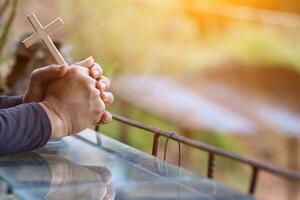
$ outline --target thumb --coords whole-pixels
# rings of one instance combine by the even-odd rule
[[[87,58],[86,59],[75,63],[76,65],[80,65],[80,66],[89,68],[93,66],[94,64],[94,60],[92,56],[91,56]]]
[[[51,80],[61,77],[65,75],[67,71],[67,65],[65,64],[63,65],[52,65],[37,69],[32,72],[30,82],[23,99],[24,102],[38,102],[42,100],[44,96],[47,85]]]
[[[32,81],[33,81],[40,84],[45,84],[52,80],[56,78],[59,78],[65,75],[67,71],[67,64],[62,64],[64,65],[52,65],[40,68],[33,71],[32,76]]]

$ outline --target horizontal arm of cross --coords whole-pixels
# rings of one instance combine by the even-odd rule
[[[46,35],[50,34],[50,33],[64,24],[62,20],[60,19],[62,18],[57,18],[57,19],[46,26],[43,30],[44,30],[44,34],[42,35]],[[41,40],[42,39],[40,33],[35,33],[33,34],[22,42],[25,44],[26,48],[30,47],[31,46],[35,43]]]
[[[34,13],[32,13],[27,17],[30,22],[35,30],[36,30],[36,33],[35,33],[28,38],[23,41],[23,42],[27,48],[28,47],[40,40],[42,40],[46,45],[58,64],[62,64],[61,65],[66,63],[64,59],[52,41],[49,35],[50,31],[51,32],[63,24],[62,20],[59,18],[55,20],[49,24],[45,27],[42,26],[37,18]]]

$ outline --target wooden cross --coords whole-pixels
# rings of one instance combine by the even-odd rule
[[[64,64],[66,63],[64,59],[52,41],[49,35],[51,32],[63,25],[63,21],[59,18],[51,22],[51,23],[44,27],[41,25],[34,13],[31,13],[31,14],[27,16],[27,18],[32,25],[36,32],[26,39],[23,42],[27,48],[34,44],[35,43],[41,40],[44,42],[54,57],[58,64]]]

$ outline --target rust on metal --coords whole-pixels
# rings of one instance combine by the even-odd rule
[[[253,166],[252,167],[252,172],[251,179],[249,187],[249,194],[254,194],[255,192],[256,187],[258,178],[258,174],[259,170],[257,167]]]
[[[157,157],[159,149],[159,142],[160,138],[159,134],[155,134],[153,138],[153,142],[152,153],[153,156]]]
[[[185,137],[174,132],[170,132],[159,129],[121,116],[113,114],[113,119],[125,124],[144,130],[147,132],[153,133],[161,137],[165,137],[194,148],[200,150],[207,152],[211,157],[218,156],[224,157],[233,160],[240,162],[252,167],[253,171],[252,172],[252,176],[250,184],[249,193],[254,194],[256,188],[257,182],[258,171],[262,171],[281,177],[285,178],[291,181],[295,181],[300,182],[300,173],[293,172],[285,169],[280,168],[261,162],[249,158],[243,157],[237,154],[226,151],[210,145],[205,144],[195,140]],[[211,159],[212,163],[211,166],[215,166],[213,162],[214,158]],[[181,157],[181,152],[180,155]]]
[[[208,157],[208,163],[207,172],[207,176],[208,178],[213,179],[214,177],[215,161],[215,157],[213,153],[209,152]]]
[[[99,132],[100,130],[100,126],[101,125],[97,124],[94,129],[95,131]]]
[[[181,144],[178,140],[178,165],[180,168],[181,164],[181,155],[182,157],[181,148]]]

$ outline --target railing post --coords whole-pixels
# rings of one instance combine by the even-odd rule
[[[207,175],[208,178],[213,179],[214,175],[215,161],[215,155],[211,152],[209,152],[208,160]]]
[[[97,133],[98,132],[100,131],[100,126],[101,125],[97,124],[94,129]]]
[[[252,169],[251,181],[249,187],[249,194],[253,195],[255,192],[257,182],[259,169],[257,167],[253,166]]]
[[[153,156],[157,157],[157,156],[159,149],[159,142],[160,138],[159,134],[155,134],[153,138],[153,142],[152,153]]]

